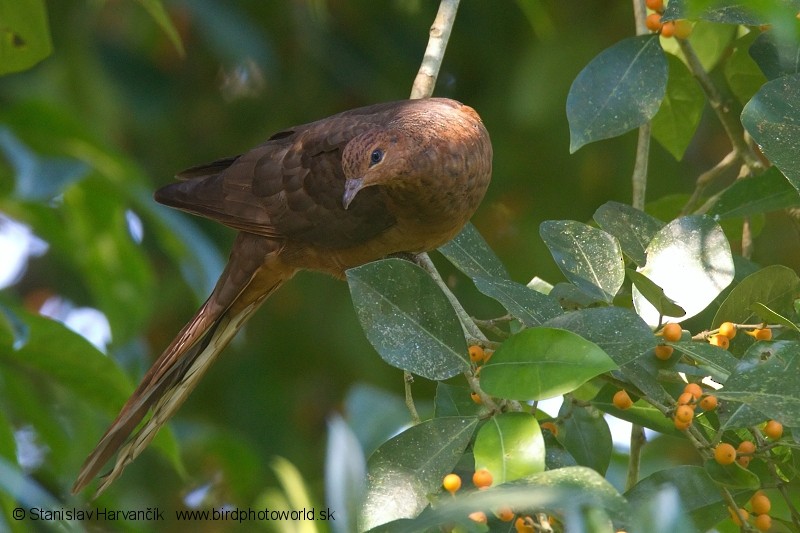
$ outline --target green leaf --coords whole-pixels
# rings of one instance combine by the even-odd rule
[[[787,39],[780,39],[779,35],[774,32],[760,32],[749,49],[750,55],[768,80],[773,80],[783,76],[800,73],[800,44],[797,40]]]
[[[800,345],[792,341],[776,341],[772,342],[757,342],[748,349],[739,365],[726,382],[724,387],[716,392],[719,398],[741,402],[761,412],[765,418],[775,419],[789,427],[800,426],[800,393],[795,380],[786,377],[800,375]]]
[[[408,429],[385,443],[368,458],[367,486],[359,523],[359,530],[365,530],[396,519],[416,517],[428,504],[428,495],[439,490],[444,476],[452,471],[469,443],[478,423],[477,418],[448,417],[429,420]]]
[[[800,190],[800,115],[795,111],[800,105],[800,74],[793,74],[767,82],[743,109],[741,116],[742,123],[748,132],[758,144],[765,156],[779,168],[795,188]]]
[[[161,0],[137,0],[150,15],[166,34],[181,57],[185,57],[185,52],[180,35],[170,19],[165,9]]]
[[[750,305],[749,309],[755,313],[766,323],[783,325],[789,329],[800,333],[800,329],[797,325],[787,318],[777,313],[761,303],[757,302]]]
[[[624,281],[624,262],[619,242],[615,237],[604,231],[579,222],[566,220],[567,221],[545,221],[540,226],[540,235],[549,249],[557,265],[571,283],[577,286],[580,290],[599,301],[611,302]]]
[[[570,331],[599,346],[616,364],[621,366],[637,358],[654,347],[658,342],[649,326],[632,310],[618,307],[584,309],[566,313],[548,321],[543,325],[552,328],[558,328]]]
[[[681,503],[680,512],[688,515],[693,522],[694,530],[680,530],[686,533],[702,533],[708,530],[728,516],[719,488],[704,469],[698,466],[680,465],[657,471],[641,480],[624,495],[635,510],[652,498],[666,486],[676,487]]]
[[[510,412],[491,417],[478,431],[473,448],[475,460],[475,470],[484,468],[491,472],[495,485],[523,478],[544,471],[545,467],[545,445],[539,425],[535,417],[531,414],[518,412]]]
[[[652,118],[657,112],[665,93],[667,81],[667,63],[656,35],[646,35],[626,39],[601,52],[578,75],[571,86],[567,99],[567,115],[570,127],[570,154],[588,143],[617,136],[640,126]]]
[[[704,467],[709,476],[718,484],[731,488],[755,490],[761,488],[761,483],[757,475],[735,462],[729,465],[722,465],[713,459],[709,459],[704,462]]]
[[[350,426],[339,415],[333,415],[328,422],[328,434],[325,464],[325,483],[326,503],[335,509],[337,525],[344,531],[356,531],[359,512],[364,496],[366,480],[366,462],[359,442]],[[295,509],[300,508],[292,505]]]
[[[767,80],[751,56],[751,45],[758,35],[758,32],[751,32],[733,42],[733,52],[724,64],[724,74],[729,86],[740,103],[747,103]]]
[[[526,326],[530,327],[540,325],[544,322],[556,316],[560,315],[563,311],[557,299],[534,290],[524,285],[506,279],[475,277],[474,281],[476,288],[482,293],[498,301],[513,316],[518,319]]]
[[[705,96],[695,79],[681,60],[671,54],[665,54],[668,61],[669,71],[665,95],[656,115],[651,119],[653,137],[677,160],[681,160],[698,126],[705,104]]]
[[[477,416],[489,412],[485,406],[476,404],[471,397],[471,391],[468,387],[448,384],[450,383],[438,382],[434,402],[436,417],[455,416]]]
[[[648,263],[638,271],[664,290],[667,295],[686,312],[685,319],[696,315],[706,308],[734,278],[734,266],[729,244],[720,226],[707,216],[688,216],[675,219],[656,234],[647,249]],[[633,292],[633,302],[637,311],[648,324],[655,326],[660,320],[659,311],[634,287]]]
[[[385,259],[348,270],[346,274],[357,315],[366,336],[384,360],[393,366],[433,380],[446,379],[468,369],[467,348],[459,319],[446,297],[426,272],[411,262],[399,259]]]
[[[613,360],[598,346],[569,331],[539,327],[523,330],[507,339],[482,368],[480,380],[481,388],[489,394],[499,397],[520,400],[540,400],[557,396],[574,390],[592,378],[617,367]]]
[[[789,312],[800,280],[794,270],[782,265],[770,265],[748,276],[734,287],[720,306],[712,322],[712,329],[727,321],[738,323],[747,323],[755,321],[756,314],[751,310],[750,306],[755,303],[760,303],[779,313]]]
[[[631,396],[634,401],[633,406],[625,410],[618,409],[613,403],[613,396],[620,388],[610,384],[606,384],[591,402],[594,407],[617,418],[631,422],[664,434],[671,434],[677,436],[681,435],[680,431],[675,428],[673,421],[669,418],[665,417],[663,413],[645,401]]]
[[[346,416],[364,451],[368,455],[403,428],[411,424],[411,418],[407,406],[400,396],[367,384],[356,384],[349,390],[344,402]]]
[[[617,238],[621,246],[622,252],[639,266],[644,266],[646,262],[646,248],[653,237],[665,224],[661,221],[631,206],[617,202],[609,201],[598,208],[593,215],[594,219],[602,229]]]
[[[47,12],[44,0],[0,0],[0,75],[22,71],[30,68],[51,54],[52,50],[52,43],[48,23]]]
[[[697,362],[701,368],[719,382],[724,383],[737,366],[739,361],[736,357],[732,356],[728,351],[704,342],[685,341],[668,344]]]
[[[610,463],[613,448],[613,444],[610,430],[601,412],[593,407],[583,407],[566,400],[562,405],[558,416],[564,420],[562,430],[559,434],[559,440],[576,461],[580,465],[589,467],[604,475]]]
[[[664,12],[664,20],[673,20],[681,18],[697,18],[708,21],[732,25],[756,26],[766,23],[767,19],[763,17],[764,8],[759,9],[759,5],[751,0],[749,4],[738,0],[697,1],[687,0],[671,0]]]
[[[762,175],[737,180],[729,187],[724,190],[707,214],[718,220],[745,217],[793,207],[800,205],[800,194],[775,167],[771,167]]]
[[[509,275],[502,263],[477,230],[471,223],[467,223],[458,235],[449,242],[439,248],[440,252],[455,266],[466,275],[473,279],[478,277],[487,279],[496,278],[508,279]]]
[[[685,310],[678,305],[672,300],[666,296],[663,289],[654,283],[646,276],[632,269],[626,269],[626,272],[638,292],[663,316],[680,317],[685,316]]]

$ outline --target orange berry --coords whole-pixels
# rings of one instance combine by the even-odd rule
[[[694,411],[691,406],[685,405],[681,405],[676,409],[675,414],[675,419],[682,422],[686,423],[691,422],[694,417]]]
[[[767,531],[771,528],[772,522],[771,517],[766,514],[759,514],[756,518],[754,522],[755,527],[760,531]]]
[[[751,507],[754,513],[759,515],[763,514],[767,514],[771,509],[771,500],[761,491],[759,491],[751,497],[750,501]]]
[[[661,12],[664,10],[664,4],[663,0],[645,0],[645,3],[648,8],[654,11]]]
[[[751,456],[737,456],[736,462],[743,468],[747,469],[752,458]]]
[[[470,395],[473,402],[479,405],[482,404],[482,399],[478,393],[476,392],[471,392]]]
[[[500,521],[505,522],[509,522],[513,520],[515,515],[514,511],[509,507],[503,507],[496,510],[494,514]]]
[[[745,522],[749,518],[749,514],[747,510],[743,508],[739,508],[738,512],[733,509],[729,507],[728,510],[731,516],[731,518],[735,525],[740,526],[742,525],[742,518]]]
[[[714,457],[717,462],[722,465],[728,465],[733,463],[736,459],[737,452],[735,448],[731,444],[723,442],[717,445],[714,451]]]
[[[783,433],[783,427],[781,423],[775,420],[769,420],[764,428],[764,432],[770,439],[777,440],[781,438]]]
[[[722,335],[732,339],[736,336],[737,330],[736,326],[731,322],[723,322],[719,327],[719,335]]]
[[[686,422],[679,420],[676,417],[673,421],[674,425],[675,428],[682,431],[687,429],[691,426],[692,422],[692,420],[690,420]]]
[[[669,323],[665,325],[660,333],[664,340],[670,342],[676,342],[680,340],[682,335],[682,330],[680,325],[676,323]]]
[[[614,406],[622,410],[629,409],[633,404],[633,402],[628,394],[625,390],[620,390],[615,393],[613,398],[613,402]]]
[[[744,440],[738,445],[737,450],[737,454],[741,454],[752,455],[756,451],[756,447],[753,442],[748,440]]]
[[[477,345],[471,345],[468,350],[470,360],[474,363],[478,363],[483,362],[485,355],[484,351],[482,347]]]
[[[541,429],[545,429],[551,432],[554,436],[558,436],[558,428],[555,423],[549,421],[541,424],[540,425]]]
[[[761,329],[756,329],[752,331],[748,331],[744,332],[753,337],[756,340],[772,340],[772,330],[769,328],[763,328]]]
[[[685,19],[675,20],[675,26],[674,37],[681,39],[687,39],[691,35],[693,28],[692,23],[688,20]]]
[[[694,403],[695,399],[694,395],[690,392],[684,392],[677,398],[677,405],[690,405]]]
[[[664,361],[669,360],[673,353],[674,349],[672,346],[666,345],[659,345],[654,348],[655,355],[657,358]]]
[[[486,524],[488,520],[486,514],[481,511],[475,511],[468,515],[469,519],[477,523]]]
[[[689,393],[693,396],[695,400],[700,398],[702,395],[702,388],[698,384],[694,383],[689,383],[685,386],[684,391]]]
[[[712,411],[717,407],[718,403],[716,396],[711,395],[707,395],[701,400],[699,404],[701,408],[705,411]]]
[[[462,483],[460,476],[452,473],[445,476],[442,483],[443,488],[449,492],[454,495],[460,488]]]
[[[648,29],[654,32],[656,32],[660,30],[662,26],[661,19],[661,15],[657,13],[650,13],[646,18],[645,24]]]
[[[711,345],[717,346],[723,349],[728,349],[730,344],[730,340],[727,336],[721,335],[714,335],[710,336],[708,340]]]
[[[514,524],[515,529],[517,533],[534,533],[535,531],[533,525],[529,521],[522,517],[518,517]]]
[[[491,473],[486,469],[480,469],[475,471],[473,475],[473,483],[477,488],[481,489],[485,489],[491,486],[493,482],[493,478]]]
[[[667,21],[662,25],[661,32],[661,36],[665,38],[669,38],[674,36],[675,32],[675,25],[674,21]]]

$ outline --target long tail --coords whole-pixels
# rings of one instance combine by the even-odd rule
[[[124,468],[144,450],[160,429],[179,408],[220,353],[267,296],[293,275],[293,271],[283,265],[279,258],[280,244],[270,239],[241,232],[236,240],[229,261],[212,294],[147,372],[139,385],[84,463],[72,489],[75,494],[85,487],[115,453],[119,452],[112,470],[104,476],[97,490],[97,496],[123,472]],[[149,410],[152,414],[131,437],[131,434],[147,415]]]

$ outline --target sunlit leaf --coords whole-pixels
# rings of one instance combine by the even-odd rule
[[[594,407],[614,416],[614,417],[634,423],[661,433],[679,436],[680,432],[675,428],[672,419],[665,417],[663,413],[645,401],[631,396],[635,403],[630,408],[623,410],[616,407],[613,402],[613,396],[620,388],[609,384],[605,386],[591,402]]]
[[[499,484],[529,476],[544,471],[545,448],[540,427],[535,417],[528,413],[510,412],[491,417],[479,430],[473,446],[473,452],[475,459],[475,470],[486,469],[493,475],[493,484]]]
[[[800,115],[795,111],[800,105],[800,73],[774,79],[766,83],[744,108],[741,115],[742,122],[747,131],[759,145],[764,155],[778,167],[796,189],[800,190]]]
[[[690,318],[705,309],[734,278],[734,266],[729,244],[720,226],[709,217],[701,216],[688,216],[675,219],[657,233],[648,247],[647,253],[648,261],[646,266],[637,270],[664,290],[665,294],[687,312],[682,318]],[[633,301],[637,311],[647,323],[654,326],[659,322],[659,313],[634,286]]]
[[[523,330],[506,340],[482,368],[480,379],[481,389],[494,396],[520,400],[539,400],[553,397],[572,391],[593,377],[615,368],[616,364],[601,348],[577,335],[565,330],[540,327]]]
[[[52,50],[52,44],[48,22],[47,11],[44,0],[2,0],[0,4],[0,66],[0,75],[25,70],[30,68],[51,54]]]
[[[593,215],[594,220],[607,232],[617,238],[621,246],[622,252],[638,265],[643,267],[646,262],[646,249],[651,239],[665,224],[661,221],[631,206],[617,202],[609,201],[598,208]]]
[[[626,273],[630,278],[637,291],[657,310],[660,315],[674,317],[681,317],[686,314],[685,310],[675,303],[673,300],[666,296],[663,289],[654,283],[646,276],[632,269],[626,269]]]
[[[751,56],[753,41],[758,37],[758,32],[751,32],[733,41],[733,52],[724,64],[724,74],[729,86],[739,101],[743,104],[750,100],[765,82],[766,78]]]
[[[356,530],[360,505],[362,501],[365,488],[366,470],[366,462],[357,438],[344,420],[337,415],[328,420],[328,436],[325,466],[325,486],[328,506],[336,512],[336,525],[334,531],[348,532]]]
[[[411,518],[416,516],[428,505],[428,495],[440,489],[442,478],[452,471],[471,439],[478,422],[477,418],[447,417],[432,419],[412,427],[388,441],[372,454],[368,460],[367,486],[359,523],[359,530],[365,530],[401,518]]]
[[[765,305],[759,302],[751,304],[749,308],[761,318],[764,323],[775,324],[782,325],[790,329],[800,333],[800,329],[797,325],[787,318],[774,311]]]
[[[550,250],[557,265],[567,278],[582,291],[600,301],[611,302],[624,281],[624,262],[619,242],[615,237],[604,231],[579,222],[567,221],[545,221],[540,226],[540,235]]]
[[[399,259],[388,259],[367,264],[347,271],[347,278],[357,315],[367,337],[385,361],[394,366],[433,380],[446,379],[468,369],[467,348],[460,322],[448,300],[428,274],[414,263]]]
[[[578,75],[571,86],[567,99],[567,115],[570,127],[570,153],[574,152],[582,146],[593,141],[614,137],[640,126],[652,118],[657,112],[665,93],[667,81],[667,63],[656,35],[646,35],[626,39],[601,52]]]

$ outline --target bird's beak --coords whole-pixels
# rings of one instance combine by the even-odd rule
[[[345,185],[345,190],[343,195],[342,202],[344,209],[348,209],[351,203],[357,194],[364,186],[363,178],[352,178],[346,180]]]

